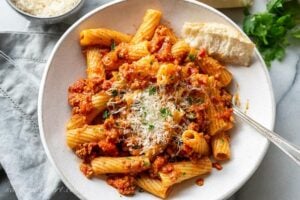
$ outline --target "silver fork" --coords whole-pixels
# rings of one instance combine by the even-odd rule
[[[234,114],[244,121],[245,122],[257,130],[260,134],[264,136],[268,139],[280,149],[293,160],[300,166],[300,148],[286,140],[276,133],[266,128],[251,118],[241,111],[238,107],[234,106],[233,105]]]

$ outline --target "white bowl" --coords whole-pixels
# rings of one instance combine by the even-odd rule
[[[132,197],[126,197],[119,195],[117,191],[106,183],[103,179],[86,179],[79,169],[80,161],[66,145],[65,134],[65,125],[71,115],[67,100],[67,92],[68,86],[78,79],[85,76],[85,61],[79,45],[79,35],[80,31],[87,28],[106,27],[133,34],[140,23],[146,9],[151,8],[158,9],[163,12],[163,22],[172,27],[178,35],[185,21],[195,22],[201,21],[222,23],[233,27],[241,31],[231,20],[218,11],[204,4],[195,1],[187,0],[129,0],[125,1],[115,1],[95,9],[76,22],[61,38],[52,52],[45,71],[40,89],[38,111],[41,137],[47,155],[61,176],[64,183],[81,199],[114,199],[157,199],[147,192],[139,193]],[[223,165],[223,171],[215,170],[205,178],[205,183],[203,187],[196,186],[194,179],[175,186],[168,199],[223,199],[231,195],[246,182],[258,167],[264,156],[269,144],[267,140],[248,126],[237,120],[236,127],[232,133],[232,159]],[[248,114],[269,129],[273,129],[275,114],[275,106],[271,84],[267,69],[260,55],[256,49],[251,67],[228,67],[234,76],[233,86],[239,85],[239,94],[243,105],[249,100],[249,107]]]
[[[68,11],[62,14],[56,16],[48,17],[42,17],[33,15],[24,11],[20,9],[10,0],[6,0],[9,5],[18,13],[27,19],[38,24],[53,24],[58,23],[66,19],[73,17],[82,7],[85,1],[86,0],[80,0],[80,2],[75,6]]]

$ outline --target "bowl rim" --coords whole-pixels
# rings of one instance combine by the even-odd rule
[[[33,15],[22,10],[17,7],[12,1],[13,0],[6,0],[6,1],[10,7],[16,11],[20,14],[33,19],[40,20],[52,20],[64,18],[69,16],[73,11],[78,9],[84,2],[86,0],[79,0],[79,2],[73,8],[66,12],[56,16],[48,17],[39,16]]]
[[[65,185],[78,197],[85,200],[87,199],[70,183],[57,166],[48,148],[44,133],[42,109],[44,89],[48,74],[48,72],[55,54],[57,50],[66,37],[81,23],[91,16],[100,11],[108,7],[131,0],[115,0],[104,4],[92,10],[83,16],[79,19],[70,27],[67,30],[61,37],[56,44],[52,51],[46,64],[46,68],[44,70],[39,90],[38,101],[38,120],[40,135],[43,147],[50,162],[54,168]],[[261,55],[256,47],[254,52],[262,65],[263,71],[270,90],[270,96],[272,104],[272,116],[270,124],[270,129],[273,130],[275,125],[276,111],[276,106],[272,84],[268,70],[268,69]],[[242,187],[250,178],[258,168],[262,162],[262,161],[265,156],[269,146],[270,142],[267,140],[262,152],[255,165],[246,177],[242,180],[238,186],[227,191],[221,199],[227,199]],[[249,38],[236,23],[220,11],[204,3],[194,0],[181,0],[188,3],[195,4],[193,5],[202,7],[222,17],[230,23],[234,27],[246,37]]]

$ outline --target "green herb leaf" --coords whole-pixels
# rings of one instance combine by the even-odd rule
[[[150,165],[150,163],[146,161],[143,161],[143,165],[146,167],[149,167]]]
[[[114,51],[116,46],[116,44],[114,40],[112,40],[111,47],[110,46],[111,51]]]
[[[118,91],[116,90],[112,90],[111,92],[111,96],[116,97],[118,95]]]
[[[190,95],[189,97],[188,95],[187,100],[190,105],[193,104],[193,99]]]
[[[289,44],[287,35],[290,34],[294,37],[300,39],[300,31],[293,31],[295,26],[300,25],[300,4],[295,0],[288,1],[284,0],[270,0],[267,5],[267,11],[261,13],[253,14],[245,13],[245,17],[243,23],[243,29],[248,36],[252,39],[261,53],[267,65],[270,66],[273,60],[282,60],[285,55],[285,49]]]
[[[150,131],[154,129],[156,127],[152,124],[151,125],[150,123],[148,128]]]
[[[160,113],[163,118],[167,118],[168,116],[172,116],[171,111],[167,108],[161,108],[160,111]]]
[[[291,33],[294,38],[300,39],[300,26],[298,27],[293,30],[292,31]]]
[[[150,96],[151,95],[152,95],[156,93],[156,87],[154,86],[149,86],[148,91]]]
[[[142,147],[138,145],[135,145],[131,147],[134,149],[140,149]]]
[[[267,7],[268,12],[275,13],[281,12],[283,8],[283,4],[285,0],[270,0],[269,2],[268,0]]]
[[[194,62],[196,57],[196,55],[194,54],[188,54],[188,57],[190,61]]]
[[[105,110],[102,115],[103,120],[104,119],[107,119],[109,116],[109,111],[107,110]]]
[[[196,97],[198,98],[189,96],[188,95],[187,100],[190,105],[193,104],[200,104],[204,103],[204,99],[200,97]]]
[[[186,114],[186,116],[187,118],[192,120],[195,119],[196,119],[196,114],[194,112],[190,112]]]

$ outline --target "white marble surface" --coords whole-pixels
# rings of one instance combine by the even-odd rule
[[[26,30],[29,23],[28,20],[27,20],[14,11],[7,3],[5,0],[1,0],[0,3],[0,11],[1,9],[0,16],[0,31],[24,31]]]
[[[300,66],[299,62],[300,56],[300,42],[293,42],[291,47],[288,49],[286,58],[281,62],[275,62],[270,70],[277,106],[277,116],[275,130],[277,132],[284,137],[298,145],[300,145],[300,136],[299,132],[300,128],[300,75],[299,71]],[[299,188],[300,182],[300,168],[290,160],[274,146],[272,144],[267,154],[261,165],[255,174],[242,188],[239,192],[235,195],[236,199],[249,200],[255,199],[286,200],[300,199],[300,192]],[[11,9],[4,0],[0,1],[0,32],[7,31],[26,31],[30,25],[29,21],[28,21]],[[223,12],[226,14],[239,24],[241,24],[243,15],[241,9],[223,10]],[[266,0],[255,0],[253,10],[258,11],[264,10]],[[0,179],[0,189],[3,184]]]

